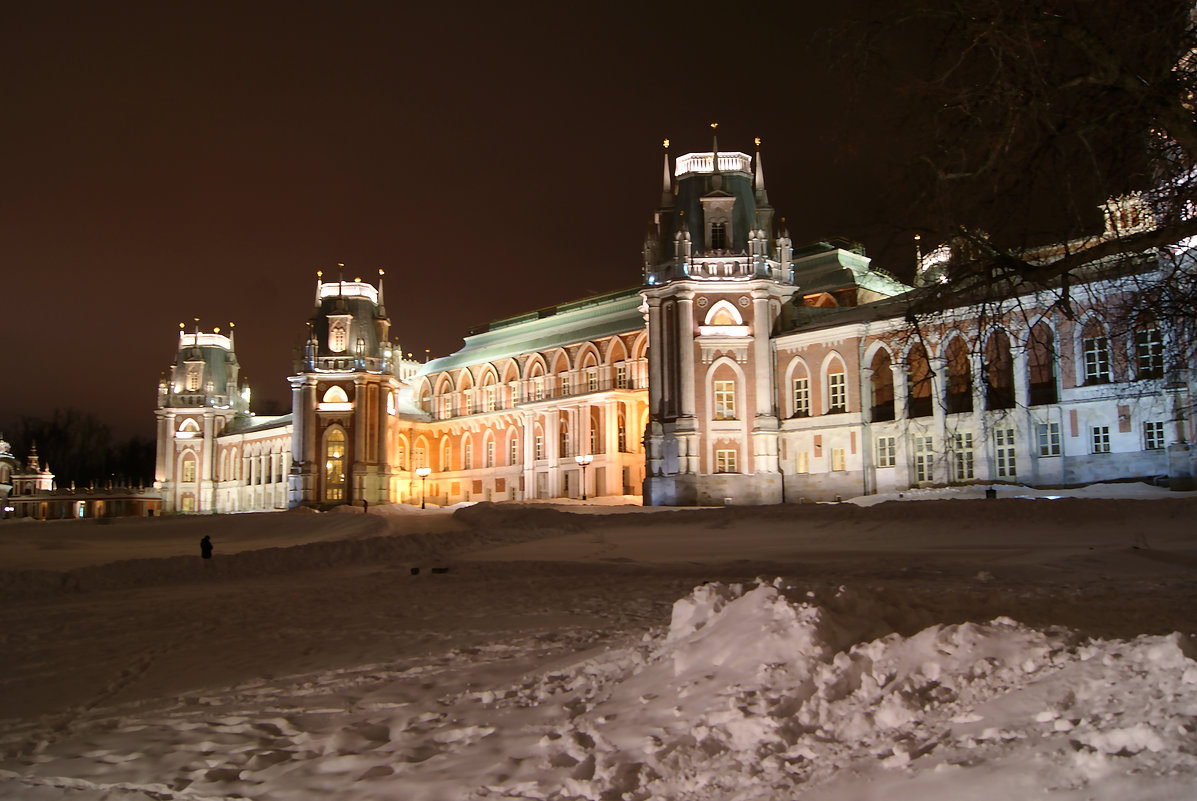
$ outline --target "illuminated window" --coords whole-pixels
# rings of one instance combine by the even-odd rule
[[[828,373],[828,397],[829,405],[828,414],[842,413],[846,411],[846,375],[842,372]]]
[[[326,443],[325,464],[325,499],[331,501],[344,500],[346,478],[345,473],[345,434],[340,430],[335,430],[329,433]]]
[[[462,469],[473,469],[473,456],[472,439],[467,435],[464,445],[463,452],[463,462]]]
[[[799,451],[796,455],[796,465],[795,472],[801,474],[805,474],[809,473],[809,453],[806,451]]]
[[[896,437],[890,436],[885,436],[877,438],[877,467],[894,467],[896,464]]]
[[[442,464],[441,468],[443,471],[447,471],[451,469],[451,455],[449,438],[446,436],[442,443],[442,449],[441,460]]]
[[[342,320],[330,320],[329,325],[329,347],[332,352],[337,353],[344,353],[347,347],[348,335],[346,321]]]
[[[589,441],[590,453],[599,453],[598,439],[599,429],[595,426],[591,426],[589,433]]]
[[[533,399],[538,401],[544,399],[545,387],[543,377],[538,377],[533,380]]]
[[[736,418],[735,397],[735,381],[714,381],[714,420],[731,420]]]
[[[598,375],[597,370],[592,369],[587,371],[586,380],[587,378],[587,391],[593,392],[598,390]]]
[[[997,477],[1004,478],[1012,478],[1016,476],[1015,430],[1011,428],[995,429],[994,435],[995,439],[995,456]]]
[[[737,453],[734,449],[715,450],[716,469],[715,473],[737,473]]]
[[[1092,452],[1095,454],[1110,453],[1110,435],[1108,426],[1091,427]]]
[[[485,411],[490,412],[495,411],[496,405],[496,388],[493,385],[485,387],[484,394]]]
[[[539,434],[535,436],[535,459],[539,460],[544,459],[544,447],[543,436]]]
[[[349,404],[349,399],[344,389],[339,386],[334,385],[327,390],[323,397],[322,403]]]
[[[973,436],[971,432],[955,433],[953,451],[954,477],[956,481],[970,480],[974,478],[974,459]]]
[[[475,412],[473,391],[467,390],[462,393],[465,411],[465,414],[470,415]]]
[[[560,395],[563,396],[570,394],[570,384],[568,375],[562,374],[559,379]]]
[[[495,457],[495,448],[493,440],[488,439],[486,442],[485,465],[488,469],[494,467]]]
[[[187,368],[186,383],[186,388],[188,392],[194,392],[199,390],[201,379],[201,368],[198,366],[191,366]]]
[[[843,471],[846,469],[845,454],[845,450],[842,448],[833,448],[831,451],[831,467],[832,471]]]
[[[519,463],[519,439],[513,436],[509,445],[509,465],[515,465]]]
[[[1061,455],[1061,443],[1060,424],[1056,422],[1037,424],[1037,434],[1039,453],[1041,457],[1057,456]]]
[[[184,483],[193,483],[196,479],[196,461],[193,457],[189,456],[183,460],[182,466],[181,481]]]
[[[414,459],[413,468],[419,468],[427,466],[426,452],[424,447],[417,447],[414,451]]]
[[[401,445],[397,448],[396,459],[398,470],[407,470],[406,461],[406,452],[405,447]]]
[[[394,392],[387,392],[387,414],[393,416],[397,414],[396,397]]]
[[[809,378],[803,377],[793,379],[793,385],[794,417],[810,417],[810,395]]]
[[[616,388],[622,389],[626,389],[628,385],[627,375],[627,366],[622,363],[616,364]]]
[[[195,512],[195,501],[194,496],[187,494],[181,500],[181,511],[186,512]]]
[[[1164,426],[1164,422],[1145,422],[1143,425],[1144,437],[1144,447],[1148,450],[1162,449],[1165,447]]]

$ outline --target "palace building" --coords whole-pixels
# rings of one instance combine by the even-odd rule
[[[1046,295],[1026,294],[954,308],[915,322],[909,309],[912,288],[875,266],[857,245],[830,241],[795,247],[769,202],[758,143],[755,155],[718,150],[664,159],[660,201],[643,251],[643,285],[519,315],[470,331],[460,351],[422,364],[404,358],[387,316],[383,282],[317,280],[306,340],[295,354],[291,414],[265,418],[249,413],[249,387],[239,384],[233,334],[180,330],[174,365],[159,385],[156,485],[166,512],[228,512],[288,507],[638,496],[651,505],[795,503],[935,485],[1006,482],[1053,486],[1166,475],[1176,488],[1192,484],[1192,400],[1185,372],[1170,369],[1171,334],[1145,317],[1127,326],[1111,312],[1129,291],[1126,270],[1092,269],[1073,291],[1074,314],[1066,318]],[[1138,200],[1127,197],[1108,206],[1106,237],[1150,215]],[[947,249],[921,257],[916,285],[934,284],[948,275]],[[1143,257],[1137,275],[1162,269],[1156,259]]]

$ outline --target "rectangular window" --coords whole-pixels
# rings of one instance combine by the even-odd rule
[[[452,417],[452,411],[451,398],[446,396],[441,398],[441,419],[447,419]]]
[[[181,482],[186,483],[193,483],[196,479],[196,460],[189,458],[183,462]]]
[[[715,450],[716,464],[716,473],[737,473],[737,454],[735,450]]]
[[[726,249],[726,223],[720,222],[716,222],[711,224],[710,236],[711,248],[715,250],[721,250]]]
[[[828,414],[842,413],[846,411],[846,377],[844,373],[832,373],[828,375],[828,395],[829,407],[827,411]]]
[[[793,379],[794,417],[806,417],[810,416],[810,397],[809,378],[804,377]]]
[[[598,438],[599,430],[597,426],[592,426],[589,431],[589,437],[590,453],[592,454],[600,452],[598,445]]]
[[[1085,384],[1096,384],[1109,383],[1111,379],[1108,337],[1099,337],[1087,338],[1083,340],[1083,353]]]
[[[913,441],[915,476],[916,482],[921,483],[933,480],[933,438],[929,436],[914,436]]]
[[[845,450],[842,448],[833,448],[831,451],[831,467],[832,471],[843,471],[846,469],[845,458]]]
[[[559,449],[558,458],[565,458],[569,456],[569,441],[568,430],[563,427],[559,432]]]
[[[620,389],[626,389],[628,385],[627,376],[627,366],[621,363],[616,365],[616,387]]]
[[[799,451],[796,455],[796,473],[803,474],[809,473],[809,462],[808,457],[809,455],[807,451]]]
[[[566,396],[570,394],[570,384],[568,375],[561,375],[559,380],[560,392],[560,396]]]
[[[1060,424],[1056,422],[1037,424],[1037,436],[1040,457],[1061,456],[1061,441]]]
[[[877,467],[894,467],[896,464],[896,437],[890,436],[885,436],[877,438]]]
[[[417,447],[414,451],[414,463],[413,465],[416,469],[427,466],[425,450],[423,447]]]
[[[594,392],[598,390],[598,374],[596,370],[591,370],[587,372],[587,390],[590,392]]]
[[[466,415],[471,415],[475,413],[474,398],[474,392],[468,390],[463,393],[463,397],[465,412]]]
[[[627,452],[627,446],[626,425],[623,419],[621,418],[618,423],[617,434],[617,447],[619,452]]]
[[[542,435],[536,435],[535,440],[535,457],[538,461],[544,459],[544,443]]]
[[[533,380],[533,394],[534,400],[541,401],[544,397],[545,386],[543,378],[539,377]]]
[[[1137,378],[1142,379],[1159,378],[1163,376],[1163,343],[1159,329],[1138,330],[1135,334],[1136,357],[1137,367]]]
[[[955,433],[953,451],[954,477],[956,481],[970,480],[974,478],[974,459],[973,436],[971,432]]]
[[[489,386],[484,389],[485,395],[485,411],[492,412],[496,410],[496,388],[493,386]]]
[[[519,442],[517,438],[513,437],[510,443],[509,450],[509,465],[513,466],[519,463]]]
[[[735,397],[735,381],[714,381],[714,420],[730,420],[736,418]]]
[[[1091,428],[1091,434],[1092,450],[1093,454],[1110,453],[1110,435],[1108,426],[1096,426]]]
[[[488,440],[486,443],[486,447],[485,466],[488,468],[494,467],[494,453],[495,449],[493,440]]]
[[[994,433],[995,441],[996,472],[998,478],[1016,478],[1015,430],[1011,428],[996,429]]]
[[[1164,422],[1147,422],[1143,424],[1144,436],[1144,447],[1148,450],[1162,449],[1165,447],[1164,432]]]

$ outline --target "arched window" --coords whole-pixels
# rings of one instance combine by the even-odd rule
[[[1111,377],[1109,339],[1104,329],[1096,319],[1090,319],[1084,326],[1082,332],[1082,356],[1084,384],[1089,385],[1110,383]]]
[[[913,418],[931,416],[933,412],[932,407],[932,374],[925,347],[920,343],[916,343],[909,352],[907,357],[908,369],[908,417]]]
[[[894,387],[891,356],[888,351],[882,348],[874,356],[871,365],[872,372],[871,381],[872,408],[871,419],[876,422],[895,420]]]
[[[833,359],[827,364],[825,377],[826,381],[826,414],[838,414],[847,412],[847,386],[845,369],[842,361],[838,357]]]
[[[951,339],[945,353],[948,373],[946,407],[947,413],[963,413],[973,411],[972,380],[968,349],[961,337],[956,336]]]
[[[329,433],[326,441],[325,466],[325,499],[329,501],[339,501],[344,499],[346,479],[345,472],[345,436],[343,431],[336,429]]]
[[[322,401],[324,403],[348,403],[349,399],[344,389],[339,386],[334,385],[329,388],[324,395]]]
[[[442,452],[441,456],[442,468],[441,466],[442,471],[447,471],[451,470],[451,453],[449,437],[447,435],[442,442]]]
[[[986,343],[985,359],[986,409],[993,410],[1013,408],[1015,404],[1013,367],[1009,339],[1003,331],[996,331],[991,334]]]
[[[1051,329],[1046,323],[1041,321],[1032,327],[1027,343],[1029,396],[1029,404],[1034,405],[1054,404],[1058,401],[1058,396],[1055,363],[1056,363],[1056,352],[1053,333]]]

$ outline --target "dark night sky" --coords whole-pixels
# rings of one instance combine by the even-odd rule
[[[453,352],[471,325],[639,282],[641,245],[659,195],[662,138],[671,138],[673,154],[710,149],[710,122],[719,121],[720,149],[752,151],[752,138],[760,135],[770,197],[798,243],[838,234],[865,242],[880,264],[901,273],[910,271],[909,235],[893,227],[911,147],[896,148],[898,105],[882,79],[862,94],[849,91],[850,66],[825,44],[829,32],[849,19],[853,4],[795,3],[780,17],[763,5],[611,4],[585,10],[568,3],[537,5],[437,3],[414,9],[398,3],[119,3],[9,4],[0,36],[5,125],[0,130],[0,251],[3,261],[0,325],[4,370],[0,425],[69,405],[95,413],[122,434],[152,435],[156,382],[174,356],[178,323],[199,316],[203,330],[236,321],[238,354],[260,411],[268,401],[290,404],[285,378],[311,306],[316,270],[345,262],[347,278],[387,269],[387,306],[405,351]]]

